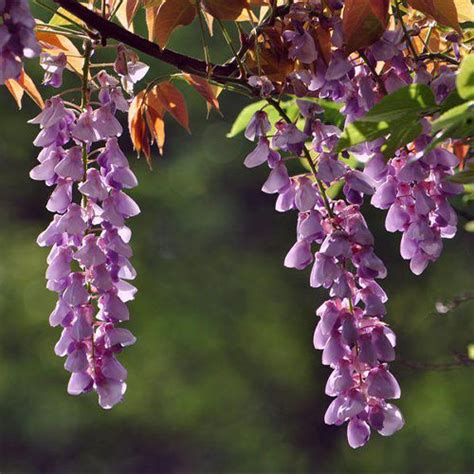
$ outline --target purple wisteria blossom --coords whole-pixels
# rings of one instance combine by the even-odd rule
[[[94,390],[98,393],[100,407],[109,409],[122,400],[126,387],[127,371],[116,358],[123,348],[134,343],[135,338],[130,331],[117,325],[129,319],[129,312],[126,303],[134,298],[137,289],[127,281],[135,278],[136,272],[131,263],[130,230],[125,224],[126,220],[140,213],[139,206],[123,191],[137,186],[137,179],[128,166],[128,161],[120,148],[116,137],[121,134],[122,128],[115,116],[116,108],[126,109],[118,80],[99,72],[101,106],[95,109],[88,105],[82,113],[67,108],[59,96],[48,100],[42,112],[29,122],[39,125],[41,129],[34,144],[42,149],[38,157],[39,164],[31,171],[32,179],[44,181],[53,188],[47,207],[54,214],[53,221],[38,238],[38,245],[51,248],[46,275],[48,289],[58,293],[58,301],[50,317],[50,325],[63,327],[61,336],[55,348],[56,355],[65,357],[65,369],[71,373],[67,391],[72,395],[77,395]],[[52,77],[60,72],[61,58],[50,57],[45,59],[47,74],[54,75],[47,81],[54,87],[60,79]],[[78,191],[80,203],[74,202],[74,188]]]
[[[386,313],[387,296],[376,280],[385,278],[387,271],[382,261],[374,252],[374,240],[360,211],[359,204],[365,195],[375,195],[377,182],[371,177],[340,162],[330,149],[336,144],[330,139],[334,132],[333,128],[322,128],[315,117],[315,128],[310,138],[292,125],[276,124],[277,132],[272,141],[271,149],[266,137],[260,136],[256,149],[245,160],[246,166],[253,167],[266,162],[272,170],[262,188],[264,192],[278,194],[276,208],[280,211],[296,210],[298,214],[297,239],[284,260],[284,266],[300,270],[311,266],[310,286],[316,288],[322,287],[328,290],[330,298],[317,309],[316,314],[319,318],[314,335],[314,347],[322,351],[322,363],[334,369],[326,385],[326,394],[335,398],[327,410],[324,421],[329,424],[340,425],[347,422],[347,438],[351,447],[358,448],[366,444],[374,430],[385,436],[391,435],[403,427],[404,421],[400,411],[388,401],[400,398],[400,387],[388,368],[388,362],[394,360],[396,339],[394,333],[383,320]],[[321,194],[324,184],[316,182],[314,176],[307,174],[291,177],[279,152],[299,153],[311,138],[318,143],[322,140],[327,143],[320,157],[318,178],[328,185],[344,179],[346,200],[327,201]],[[256,122],[267,123],[261,110],[250,122],[247,135],[253,137]],[[315,253],[314,245],[320,247]]]
[[[16,79],[21,75],[23,58],[31,58],[39,55],[41,50],[40,46],[36,39],[34,31],[35,22],[31,14],[28,1],[26,0],[2,0],[0,3],[0,85],[9,79]]]

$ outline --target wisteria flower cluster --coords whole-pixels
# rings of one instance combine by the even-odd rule
[[[135,338],[129,330],[117,325],[129,319],[128,301],[133,300],[137,289],[127,281],[135,278],[136,272],[130,261],[132,250],[129,243],[132,231],[125,225],[126,219],[137,215],[140,211],[138,205],[123,191],[137,186],[137,179],[129,167],[127,158],[121,150],[117,139],[122,133],[122,127],[115,116],[115,110],[128,111],[128,103],[122,93],[117,79],[102,71],[98,74],[100,107],[94,109],[88,104],[82,113],[67,107],[58,95],[50,99],[41,113],[29,122],[42,127],[33,145],[43,148],[38,157],[39,164],[31,171],[31,178],[43,181],[54,188],[46,208],[55,215],[52,222],[38,238],[39,246],[51,247],[46,274],[48,289],[58,293],[58,302],[50,317],[50,325],[63,327],[61,336],[55,348],[56,355],[66,357],[65,368],[71,375],[68,388],[69,394],[76,395],[95,389],[98,393],[100,406],[110,408],[121,400],[126,388],[127,371],[117,360],[116,355],[125,347],[135,343]],[[74,202],[75,188],[78,193],[78,202]],[[50,58],[47,63],[52,64],[56,58]],[[47,79],[51,71],[47,69],[46,74]]]
[[[245,160],[246,167],[254,167],[266,162],[272,170],[262,189],[266,193],[278,193],[276,209],[281,212],[292,210],[298,211],[297,240],[285,258],[284,266],[301,270],[312,264],[310,286],[314,288],[325,287],[332,297],[315,311],[320,319],[314,335],[314,347],[323,350],[322,363],[331,366],[333,371],[326,386],[326,393],[336,398],[329,407],[325,417],[327,423],[340,425],[348,420],[348,441],[353,448],[360,447],[369,440],[371,428],[389,436],[404,425],[403,417],[397,408],[385,400],[400,398],[400,387],[388,368],[386,363],[394,360],[395,335],[382,320],[386,312],[387,295],[375,280],[386,277],[387,271],[383,263],[373,251],[374,240],[360,211],[360,206],[343,200],[329,201],[310,172],[290,178],[285,162],[278,150],[301,153],[308,136],[291,125],[281,122],[276,124],[277,130],[270,145],[267,135],[271,127],[265,112],[260,110],[253,118],[246,130],[246,137],[252,140],[258,137],[259,145]],[[375,192],[363,174],[327,157],[328,163],[320,168],[317,176],[331,182],[345,178],[348,187],[347,193],[369,194]],[[317,120],[318,139],[329,139],[334,128],[325,129]],[[319,249],[315,254],[312,247],[319,244]],[[303,111],[308,107],[308,103],[301,103]]]

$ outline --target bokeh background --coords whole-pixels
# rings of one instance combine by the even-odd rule
[[[126,137],[122,140],[141,185],[131,193],[143,210],[131,223],[139,292],[131,307],[132,317],[128,325],[139,341],[120,357],[130,372],[125,402],[108,411],[99,409],[95,394],[74,398],[66,394],[67,374],[52,350],[60,331],[47,325],[56,296],[45,289],[46,250],[36,247],[35,238],[51,219],[45,208],[48,189],[27,177],[38,152],[31,143],[38,130],[25,122],[37,112],[27,98],[20,113],[4,88],[0,92],[0,471],[4,473],[234,473],[429,473],[474,472],[474,413],[472,368],[444,371],[414,370],[399,362],[392,365],[404,392],[398,404],[406,417],[406,427],[390,439],[375,435],[365,448],[355,451],[347,446],[344,427],[324,426],[323,416],[330,399],[323,394],[329,369],[320,364],[321,354],[312,348],[312,336],[316,321],[314,311],[327,296],[308,287],[308,273],[283,269],[282,260],[294,240],[295,214],[282,215],[274,212],[274,197],[259,192],[267,170],[246,170],[241,163],[252,145],[240,138],[230,140],[224,136],[247,99],[223,93],[221,100],[224,119],[213,113],[207,121],[204,101],[183,84],[181,88],[189,100],[192,129],[191,137],[169,120],[165,159],[155,161],[153,171],[133,155]],[[463,352],[474,339],[474,304],[466,304],[447,316],[433,315],[435,302],[473,289],[474,236],[460,229],[458,236],[445,244],[444,255],[419,278],[414,277],[399,256],[399,236],[385,233],[383,213],[366,209],[367,218],[376,238],[376,250],[390,269],[384,286],[389,295],[388,320],[398,335],[398,354],[403,360],[432,363],[452,360],[453,352]],[[201,55],[197,28],[176,32],[171,47],[197,56]],[[218,34],[211,44],[215,60],[226,58],[225,44]],[[150,79],[169,70],[153,61]]]

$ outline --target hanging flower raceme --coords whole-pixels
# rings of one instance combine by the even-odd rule
[[[51,247],[46,274],[48,289],[58,293],[58,302],[50,317],[50,325],[64,328],[55,349],[56,355],[66,357],[65,368],[71,373],[68,389],[69,394],[76,395],[93,390],[97,391],[102,408],[110,408],[121,401],[126,388],[127,371],[115,357],[125,347],[134,343],[135,339],[129,330],[117,326],[130,318],[126,303],[134,298],[137,289],[127,282],[135,278],[136,273],[130,261],[132,251],[129,243],[132,231],[125,225],[126,219],[137,215],[140,211],[137,205],[124,191],[137,186],[137,181],[117,141],[123,130],[115,115],[115,109],[126,110],[128,103],[121,93],[117,80],[103,72],[99,73],[101,106],[95,109],[89,106],[80,114],[74,109],[68,109],[60,97],[50,99],[41,113],[29,122],[40,125],[41,131],[33,144],[43,148],[38,157],[39,164],[31,172],[31,178],[45,181],[48,186],[55,186],[46,207],[55,214],[50,225],[38,238],[38,245]],[[81,202],[74,202],[73,198],[76,187]],[[49,58],[47,64],[51,69],[54,58]],[[47,74],[56,74],[56,70],[46,69]],[[100,142],[106,146],[97,147]]]
[[[0,85],[10,79],[16,79],[21,75],[23,58],[31,58],[39,55],[41,49],[35,37],[34,30],[35,22],[31,14],[28,2],[27,0],[2,0],[0,3]]]
[[[442,238],[453,238],[457,230],[457,215],[447,199],[463,192],[463,186],[450,182],[445,179],[454,173],[454,168],[458,166],[458,160],[455,155],[440,147],[425,153],[422,147],[418,153],[400,152],[385,165],[375,171],[375,166],[366,168],[366,173],[372,173],[377,180],[377,190],[371,201],[372,205],[381,209],[388,209],[386,220],[386,229],[390,232],[402,231],[401,254],[404,259],[410,260],[410,269],[417,275],[421,274],[431,262],[435,261],[442,253]]]
[[[360,211],[359,204],[366,194],[375,194],[375,181],[360,171],[354,170],[337,160],[337,156],[330,152],[340,131],[335,127],[323,125],[317,117],[317,109],[310,116],[310,104],[303,101],[299,103],[302,114],[311,122],[306,134],[293,125],[282,122],[275,124],[276,130],[270,146],[267,135],[271,127],[265,111],[258,111],[247,126],[246,135],[250,140],[258,140],[257,148],[245,159],[246,166],[253,167],[267,162],[272,171],[261,189],[267,193],[278,194],[276,209],[281,212],[295,209],[298,213],[297,240],[286,256],[284,266],[301,270],[311,265],[310,285],[315,288],[325,287],[332,297],[315,312],[320,319],[314,335],[314,347],[323,351],[322,362],[334,369],[326,385],[326,394],[335,398],[327,410],[325,422],[338,425],[348,422],[347,433],[349,444],[354,448],[362,446],[368,441],[372,429],[387,437],[400,429],[404,423],[401,413],[389,400],[400,398],[400,387],[388,368],[387,363],[395,359],[395,335],[383,321],[387,296],[376,280],[386,277],[387,272],[383,263],[374,253],[374,240]],[[300,157],[308,139],[313,137],[315,149],[324,141],[326,153],[321,150],[317,177],[310,173],[291,177],[279,151],[287,152]],[[349,202],[341,200],[331,202],[323,192],[324,186],[333,184],[341,179],[345,180],[344,192]],[[313,245],[319,245],[319,250],[314,254]]]

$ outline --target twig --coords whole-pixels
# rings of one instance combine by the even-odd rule
[[[400,0],[396,0],[395,3],[395,12],[398,19],[399,20],[404,33],[405,39],[412,54],[416,61],[418,58],[418,56],[413,44],[409,35],[409,33],[403,20],[403,17],[400,8]]]
[[[162,49],[156,44],[147,40],[104,18],[75,0],[55,0],[53,1],[81,20],[91,28],[97,31],[102,40],[113,39],[129,46],[143,53],[175,67],[181,71],[202,76],[207,78],[207,66],[205,61],[190,57],[168,49]],[[222,83],[227,77],[231,77],[238,72],[238,67],[232,63],[222,65],[211,64],[212,73],[211,76],[217,81]]]
[[[439,363],[419,362],[406,360],[402,358],[398,357],[396,362],[407,367],[415,370],[438,371],[454,370],[455,369],[470,367],[474,366],[474,360],[470,359],[467,355],[463,354],[456,354],[453,356],[455,360],[450,362]]]

